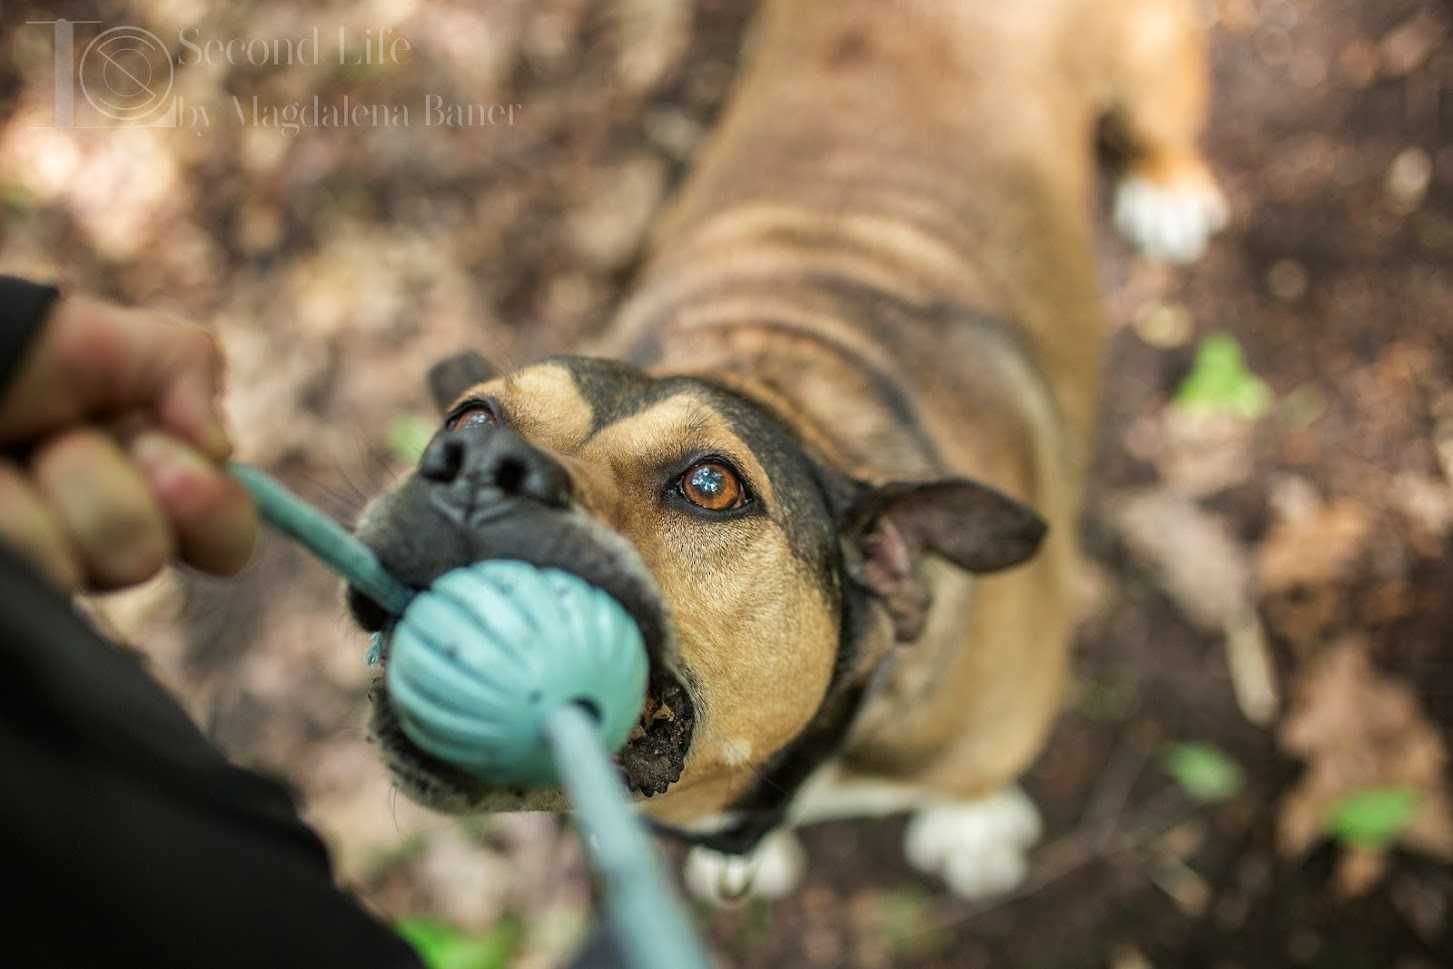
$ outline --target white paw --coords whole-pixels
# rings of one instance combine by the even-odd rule
[[[1208,179],[1185,179],[1169,185],[1137,175],[1126,175],[1117,185],[1113,209],[1113,221],[1118,231],[1148,257],[1160,261],[1185,264],[1194,261],[1203,253],[1210,238],[1227,223],[1227,205],[1219,189]]]
[[[750,897],[776,899],[791,893],[799,884],[805,869],[805,854],[798,839],[791,831],[779,830],[767,836],[751,854],[743,856],[727,855],[700,847],[693,848],[688,854],[683,872],[686,885],[695,897],[719,905],[728,905],[738,903]]]
[[[1023,792],[1013,785],[983,799],[928,808],[912,816],[905,835],[905,853],[910,864],[923,873],[939,876],[959,897],[978,899],[1008,893],[1022,884],[1028,870],[1027,851],[1040,836],[1041,824],[1037,809]]]

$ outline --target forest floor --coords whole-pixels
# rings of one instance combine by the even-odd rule
[[[806,832],[811,874],[791,899],[699,915],[725,966],[1284,969],[1433,969],[1453,964],[1453,836],[1447,759],[1453,723],[1453,14],[1432,0],[1215,0],[1213,116],[1206,143],[1232,203],[1232,224],[1198,265],[1174,271],[1143,264],[1106,230],[1100,245],[1112,321],[1101,433],[1085,529],[1089,602],[1066,711],[1026,783],[1047,820],[1029,882],[1008,899],[982,906],[952,899],[901,861],[902,822],[834,823]],[[428,414],[420,375],[435,357],[469,345],[517,362],[569,347],[604,324],[630,282],[649,225],[723,105],[750,10],[746,4],[500,0],[471,4],[229,4],[204,0],[137,0],[131,3],[8,3],[0,13],[0,268],[178,312],[217,328],[230,357],[228,402],[243,458],[270,468],[344,519],[395,473]],[[176,574],[98,605],[107,622],[152,655],[155,668],[235,759],[289,777],[333,847],[343,880],[390,919],[427,914],[476,931],[508,931],[513,966],[549,966],[580,934],[590,897],[578,846],[554,819],[519,816],[462,823],[426,813],[393,795],[362,733],[365,641],[345,621],[336,584],[289,547],[269,539],[242,581],[217,582]],[[26,21],[61,17],[143,27],[162,38],[296,37],[319,25],[322,47],[358,55],[386,25],[411,43],[405,63],[183,64],[175,74],[175,127],[67,128],[53,125],[52,33]],[[1205,336],[1230,333],[1268,393],[1250,417],[1195,414],[1180,393]],[[256,106],[342,99],[412,107],[409,125],[300,126]],[[427,125],[427,98],[439,94],[498,107],[493,126]]]

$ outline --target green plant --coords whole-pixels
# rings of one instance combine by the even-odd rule
[[[397,923],[396,930],[418,953],[428,969],[506,969],[518,951],[523,934],[523,925],[517,917],[507,916],[489,931],[475,935],[462,932],[439,921],[425,918],[410,918]]]
[[[1352,847],[1368,849],[1380,849],[1387,846],[1398,837],[1417,812],[1420,802],[1419,792],[1411,788],[1369,788],[1349,794],[1333,805],[1327,816],[1327,832],[1338,840]]]
[[[1244,775],[1240,766],[1225,753],[1212,745],[1199,742],[1188,742],[1175,745],[1166,752],[1163,763],[1166,770],[1192,799],[1210,803],[1226,801],[1235,796],[1243,785]]]
[[[1262,415],[1271,404],[1272,394],[1269,386],[1246,367],[1240,345],[1230,334],[1218,333],[1207,337],[1200,342],[1192,369],[1176,391],[1173,400],[1176,407],[1188,411],[1230,414],[1247,419],[1254,419]]]
[[[415,413],[405,413],[393,419],[387,427],[387,444],[392,457],[401,464],[409,465],[416,464],[435,431],[437,423]]]

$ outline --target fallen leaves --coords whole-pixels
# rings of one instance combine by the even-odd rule
[[[1278,734],[1283,750],[1306,762],[1306,772],[1283,801],[1279,818],[1279,846],[1284,855],[1300,856],[1325,837],[1334,837],[1343,849],[1336,878],[1338,890],[1347,897],[1364,893],[1379,882],[1386,868],[1386,850],[1394,844],[1445,861],[1453,861],[1453,801],[1444,774],[1449,755],[1436,729],[1429,723],[1411,686],[1374,669],[1366,641],[1355,637],[1342,640],[1308,665],[1295,686],[1292,709]]]
[[[1245,548],[1234,538],[1225,520],[1171,489],[1157,488],[1124,494],[1112,503],[1110,515],[1134,556],[1153,567],[1160,585],[1189,619],[1204,631],[1221,635],[1226,645],[1228,667],[1239,708],[1252,723],[1269,723],[1279,708],[1279,694],[1262,626],[1252,598],[1252,571]]]
[[[1273,405],[1273,395],[1267,384],[1247,367],[1240,347],[1234,338],[1225,333],[1208,336],[1198,345],[1195,363],[1174,394],[1171,405],[1138,420],[1127,435],[1126,447],[1140,459],[1156,464],[1169,486],[1181,493],[1193,496],[1209,496],[1246,482],[1252,475],[1256,421]],[[1137,324],[1148,344],[1160,340],[1167,344],[1184,337],[1174,332],[1186,324],[1169,306],[1146,311],[1143,324]]]
[[[569,238],[574,249],[587,264],[600,270],[615,270],[627,264],[635,256],[666,191],[666,172],[664,164],[655,156],[643,153],[593,177],[567,218]]]
[[[1428,11],[1406,20],[1383,36],[1378,45],[1378,49],[1384,71],[1392,76],[1405,76],[1417,70],[1443,44],[1447,31],[1447,26],[1443,19]]]
[[[1278,734],[1282,749],[1307,762],[1307,772],[1283,801],[1278,819],[1282,852],[1299,856],[1324,837],[1338,841],[1342,852],[1336,875],[1337,891],[1348,897],[1364,894],[1381,881],[1387,866],[1387,848],[1397,844],[1453,861],[1453,806],[1442,775],[1448,754],[1408,683],[1374,670],[1364,638],[1343,636],[1330,646],[1325,645],[1348,618],[1346,594],[1372,552],[1377,525],[1364,505],[1348,500],[1321,501],[1308,487],[1279,488],[1279,518],[1256,553],[1256,579],[1271,625],[1306,657],[1296,684],[1292,709]],[[1404,486],[1427,517],[1438,518],[1426,491]],[[1375,608],[1394,616],[1400,608],[1391,600]]]
[[[1296,517],[1279,522],[1260,546],[1255,560],[1259,585],[1263,592],[1274,593],[1302,586],[1320,585],[1334,582],[1346,575],[1350,567],[1364,549],[1373,526],[1362,505],[1349,501],[1333,501],[1321,505]]]
[[[1141,418],[1134,423],[1126,434],[1126,447],[1134,456],[1157,466],[1166,483],[1179,493],[1192,496],[1210,496],[1244,483],[1251,478],[1254,468],[1252,449],[1255,425],[1235,415],[1167,408],[1163,412]]]
[[[1349,607],[1343,586],[1364,554],[1372,534],[1372,523],[1362,505],[1346,500],[1323,502],[1313,493],[1311,497],[1281,502],[1282,516],[1259,546],[1255,561],[1256,579],[1264,611],[1270,625],[1297,650],[1306,653],[1342,623]]]

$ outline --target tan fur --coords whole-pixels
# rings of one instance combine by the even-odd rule
[[[1180,0],[1046,0],[1018,3],[923,0],[770,0],[761,12],[729,111],[658,230],[641,283],[594,354],[631,357],[649,346],[653,373],[703,375],[758,400],[790,423],[815,459],[870,483],[966,475],[1032,504],[1052,525],[1043,549],[1028,565],[976,581],[943,561],[925,562],[934,601],[918,641],[895,646],[886,616],[877,615],[854,674],[884,671],[832,772],[839,781],[888,781],[892,790],[970,797],[1010,783],[1037,753],[1060,700],[1074,615],[1075,534],[1097,400],[1103,319],[1091,243],[1096,125],[1109,118],[1130,143],[1135,174],[1158,183],[1211,178],[1193,144],[1205,106],[1204,51],[1188,2]],[[687,824],[720,812],[752,786],[762,766],[809,723],[828,688],[839,632],[831,594],[794,559],[783,529],[767,515],[700,527],[662,509],[650,469],[692,451],[732,455],[773,505],[770,481],[724,417],[687,392],[591,433],[591,412],[563,368],[546,363],[485,385],[523,436],[567,466],[582,506],[633,542],[662,589],[698,708],[697,727],[683,778],[644,808],[664,820]],[[875,391],[874,379],[901,390],[938,457],[930,460]]]
[[[776,502],[769,477],[723,418],[691,394],[676,395],[590,436],[590,411],[564,369],[546,363],[472,389],[469,394],[493,396],[521,433],[568,468],[579,505],[631,541],[656,580],[671,611],[680,660],[701,686],[696,694],[698,720],[686,772],[668,793],[648,802],[653,814],[681,822],[717,810],[746,791],[756,777],[752,754],[777,751],[801,731],[822,700],[834,660],[837,633],[824,590],[801,571],[780,528],[768,518],[750,518],[704,527],[660,508],[656,468],[692,452],[726,454],[737,460],[768,506]],[[755,646],[753,662],[740,663],[742,644]],[[542,802],[523,801],[514,806],[544,806]]]
[[[863,775],[897,778],[959,796],[989,791],[1012,780],[1038,751],[1059,702],[1074,611],[1074,535],[1098,394],[1099,346],[1105,328],[1092,248],[1094,145],[1097,124],[1108,118],[1130,144],[1132,169],[1153,181],[1211,178],[1195,146],[1206,103],[1204,43],[1190,3],[1179,0],[1051,0],[1029,3],[952,2],[948,0],[774,0],[762,10],[729,111],[658,230],[644,280],[601,349],[608,354],[654,339],[662,349],[661,372],[713,370],[752,383],[838,466],[873,481],[920,477],[928,471],[894,444],[894,426],[857,385],[862,374],[822,354],[819,339],[850,348],[907,389],[950,470],[990,483],[1034,505],[1051,523],[1050,539],[1035,561],[1010,573],[974,582],[946,565],[934,565],[935,605],[924,637],[896,661],[889,683],[859,720],[844,766]],[[1012,320],[1021,327],[1038,375],[996,334],[902,319],[887,334],[866,332],[818,282],[818,273],[841,276],[914,305],[945,302]],[[737,639],[729,662],[738,675],[761,654],[748,639]],[[772,748],[753,745],[759,761]]]

